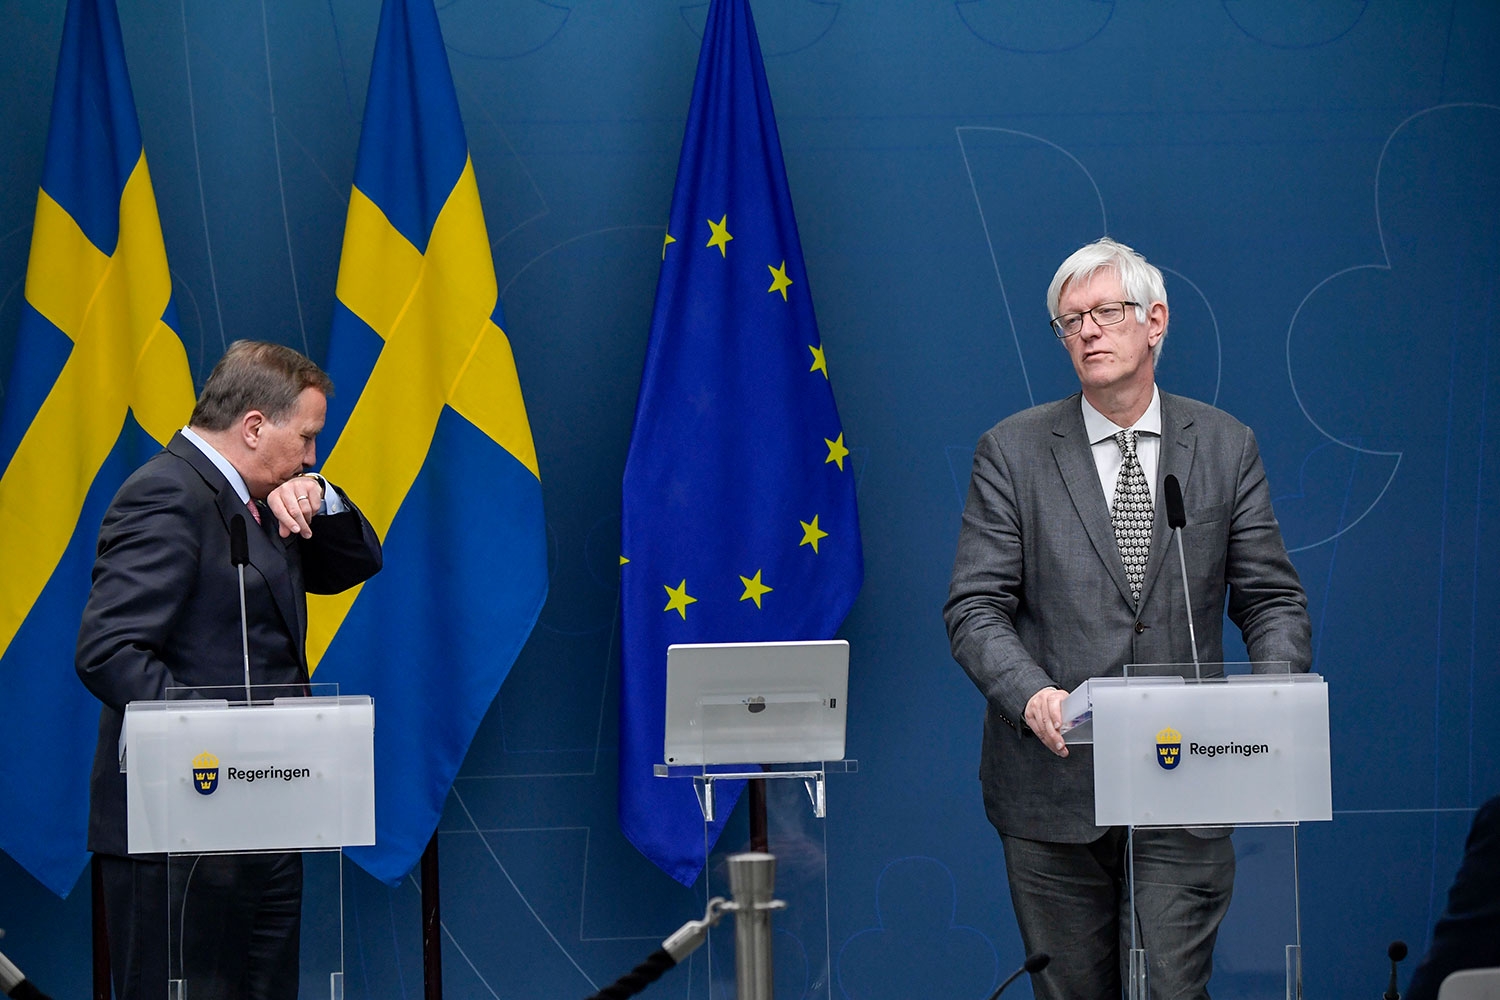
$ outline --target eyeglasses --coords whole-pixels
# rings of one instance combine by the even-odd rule
[[[1049,322],[1058,339],[1066,339],[1081,333],[1085,316],[1092,316],[1096,324],[1101,327],[1116,325],[1124,320],[1126,307],[1138,307],[1140,303],[1129,301],[1105,302],[1083,312],[1065,313],[1054,318]]]

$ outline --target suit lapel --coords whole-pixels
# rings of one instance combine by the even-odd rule
[[[249,511],[220,471],[194,444],[178,433],[169,442],[168,451],[188,462],[216,495],[216,502],[226,533],[234,517],[243,517],[246,522],[249,563],[266,581],[278,611],[291,633],[299,639],[296,645],[300,656],[305,656],[302,639],[305,635],[297,594],[291,577],[287,547],[293,540],[280,538],[269,512],[262,512],[268,523],[258,526]]]
[[[1185,495],[1195,455],[1196,437],[1191,416],[1184,414],[1176,404],[1176,398],[1162,391],[1161,400],[1162,435],[1154,494],[1156,498],[1151,546],[1142,587],[1142,606],[1148,597],[1168,557],[1170,547],[1171,533],[1166,521],[1164,495],[1164,483],[1167,475],[1175,475]]]
[[[250,563],[266,580],[279,613],[293,636],[297,638],[299,657],[304,655],[302,642],[305,632],[297,591],[293,584],[289,568],[291,538],[281,539],[274,516],[268,509],[262,509],[262,524],[257,526],[232,489],[221,494],[221,511],[225,506],[225,496],[231,515],[243,511],[247,521]]]
[[[1081,405],[1075,395],[1064,402],[1062,414],[1053,429],[1053,452],[1061,477],[1086,532],[1103,566],[1128,604],[1134,605],[1109,513],[1108,505],[1100,485],[1099,475],[1082,417]]]

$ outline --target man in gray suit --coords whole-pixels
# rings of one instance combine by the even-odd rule
[[[1075,251],[1060,267],[1047,292],[1052,325],[1079,377],[1082,393],[1015,414],[991,429],[978,441],[945,615],[953,653],[987,700],[980,775],[988,817],[1001,835],[1014,909],[1027,953],[1047,952],[1053,961],[1032,983],[1040,1000],[1118,1000],[1133,932],[1147,951],[1152,998],[1206,998],[1213,946],[1234,885],[1234,852],[1227,831],[1137,831],[1132,845],[1137,890],[1133,915],[1125,887],[1127,833],[1093,824],[1092,747],[1067,747],[1061,734],[1061,702],[1088,677],[1121,674],[1124,665],[1192,662],[1181,574],[1167,559],[1169,534],[1160,497],[1168,474],[1180,481],[1188,518],[1183,534],[1200,660],[1221,662],[1224,611],[1240,630],[1252,661],[1287,661],[1295,671],[1311,668],[1311,642],[1305,595],[1282,541],[1254,434],[1220,409],[1158,390],[1153,373],[1169,321],[1161,272],[1132,249],[1107,238]]]

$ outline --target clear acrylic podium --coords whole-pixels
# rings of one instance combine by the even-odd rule
[[[1214,981],[1232,977],[1240,994],[1302,998],[1300,909],[1296,833],[1297,823],[1332,819],[1327,688],[1319,674],[1290,674],[1287,663],[1201,664],[1201,681],[1193,664],[1130,665],[1122,678],[1093,678],[1073,692],[1063,704],[1064,740],[1070,744],[1093,744],[1096,824],[1127,827],[1132,849],[1137,829],[1190,828],[1210,836],[1235,826],[1236,879],[1234,897],[1216,946]],[[1127,984],[1130,1000],[1147,1000],[1149,957],[1132,919]],[[1127,856],[1131,914],[1135,913],[1134,853]]]
[[[728,811],[733,793],[747,781],[759,781],[764,792],[767,848],[776,858],[775,898],[785,904],[772,919],[772,978],[776,995],[826,1000],[833,998],[828,902],[826,811],[826,775],[857,772],[857,761],[843,759],[848,646],[844,641],[809,643],[713,644],[681,648],[706,655],[700,672],[669,657],[665,762],[654,767],[657,778],[693,782],[704,819],[705,855],[704,900],[730,896],[728,858],[754,848],[743,826],[726,825],[716,845],[709,840],[710,823]],[[734,930],[718,929],[708,936],[709,1000],[729,1000],[737,995]]]
[[[227,966],[241,957],[215,955],[217,937],[204,914],[218,914],[223,896],[273,870],[291,885],[283,900],[286,913],[301,915],[300,970],[301,996],[343,1000],[342,847],[374,843],[373,704],[367,696],[340,696],[333,684],[278,687],[259,685],[247,692],[244,686],[169,690],[167,700],[129,704],[119,752],[127,786],[128,848],[132,854],[166,855],[168,884],[169,1000],[191,1000],[210,993]]]

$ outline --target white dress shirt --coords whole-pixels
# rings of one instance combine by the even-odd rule
[[[1124,461],[1123,451],[1112,437],[1121,430],[1137,430],[1136,453],[1146,479],[1148,491],[1154,504],[1161,444],[1161,406],[1159,390],[1154,384],[1152,398],[1146,410],[1131,428],[1120,427],[1093,407],[1085,397],[1081,397],[1082,413],[1094,460],[1107,505],[1112,508],[1118,477]]]

